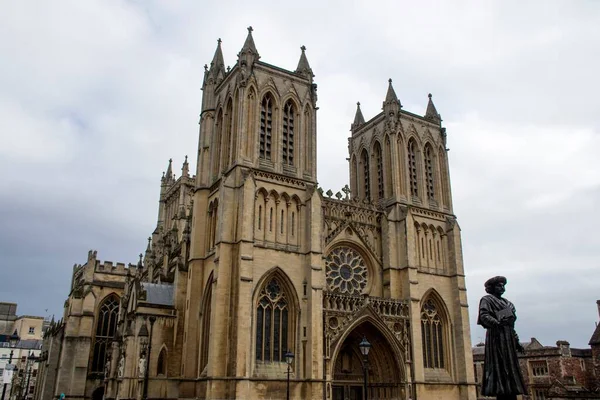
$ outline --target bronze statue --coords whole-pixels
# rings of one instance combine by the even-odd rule
[[[516,400],[518,394],[526,393],[524,381],[520,370],[517,352],[525,352],[514,329],[516,318],[515,308],[513,304],[502,296],[505,291],[506,278],[502,276],[496,276],[485,282],[485,289],[488,294],[480,299],[478,323],[486,329],[485,356],[481,394],[485,396],[495,396],[499,400]]]

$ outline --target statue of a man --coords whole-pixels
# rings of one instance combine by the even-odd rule
[[[496,276],[485,282],[485,289],[488,294],[480,300],[478,321],[486,330],[485,353],[481,394],[485,396],[495,396],[499,400],[516,400],[518,394],[524,394],[526,391],[518,360],[517,351],[525,352],[514,329],[514,325],[517,318],[514,305],[502,296],[505,291],[506,278],[502,276]]]

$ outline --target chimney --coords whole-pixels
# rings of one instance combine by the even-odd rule
[[[599,316],[600,319],[600,300],[597,300],[597,304]]]

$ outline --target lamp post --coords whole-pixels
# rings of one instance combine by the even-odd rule
[[[31,351],[28,358],[27,357],[26,366],[26,371],[28,374],[25,388],[23,398],[23,400],[27,400],[30,382],[32,369],[33,369],[33,365],[34,363],[39,361],[39,358],[34,355],[33,351]],[[31,365],[29,364],[31,361]]]
[[[359,344],[360,351],[363,356],[363,369],[364,379],[363,383],[364,389],[364,400],[368,400],[367,376],[368,370],[368,356],[371,346],[371,342],[370,344],[364,335],[362,340]]]
[[[294,354],[292,353],[288,350],[284,355],[286,363],[287,363],[287,384],[286,399],[289,400],[290,398],[290,383],[291,365],[293,362],[294,358]]]
[[[142,400],[147,400],[148,387],[149,369],[151,350],[152,344],[153,326],[156,320],[156,316],[149,316],[150,327],[150,331],[148,339],[147,352],[145,369],[143,389]]]
[[[9,344],[11,348],[9,359],[7,366],[11,364],[13,355],[13,349],[18,343],[20,339],[16,333],[16,331],[9,339]],[[4,382],[3,386],[2,397],[1,399],[4,400],[8,382]],[[14,367],[13,370],[14,372]]]

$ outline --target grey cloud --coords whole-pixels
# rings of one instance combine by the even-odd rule
[[[367,119],[379,113],[390,77],[406,110],[423,114],[430,91],[447,127],[455,210],[461,225],[474,340],[481,335],[473,320],[486,277],[502,273],[509,277],[507,296],[517,304],[521,337],[537,336],[546,345],[563,338],[584,347],[596,321],[598,242],[591,230],[600,221],[594,212],[599,199],[600,164],[594,151],[598,146],[598,58],[600,6],[593,2],[568,3],[549,1],[528,3],[434,2],[328,3],[261,3],[233,2],[219,5],[219,14],[197,2],[68,2],[49,5],[16,3],[0,17],[0,51],[10,62],[0,65],[0,216],[4,228],[0,234],[0,294],[20,303],[20,312],[43,314],[46,307],[59,314],[68,289],[72,264],[83,262],[89,248],[98,249],[100,258],[134,263],[155,223],[160,174],[171,156],[177,171],[185,154],[196,160],[203,65],[211,60],[218,37],[222,37],[226,63],[233,66],[249,25],[253,25],[256,44],[264,61],[294,70],[303,44],[319,85],[319,178],[321,186],[338,190],[347,180],[347,138],[358,100]],[[29,282],[29,291],[19,289],[21,282]]]

